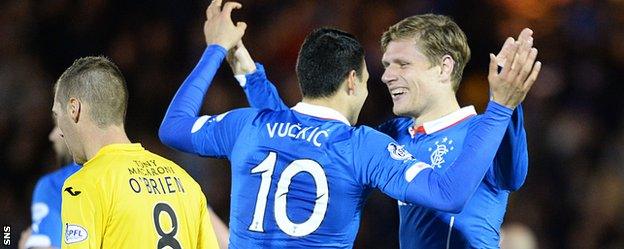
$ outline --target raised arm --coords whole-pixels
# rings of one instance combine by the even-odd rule
[[[512,114],[511,121],[508,125],[504,136],[494,160],[494,173],[497,185],[502,189],[512,191],[518,190],[523,184],[526,178],[528,170],[528,153],[526,132],[524,128],[523,111],[522,107],[520,104]]]
[[[492,91],[492,99],[486,111],[470,129],[464,143],[464,148],[459,156],[448,169],[441,173],[424,163],[413,163],[408,160],[403,162],[413,164],[408,167],[376,167],[368,171],[372,179],[372,184],[391,196],[412,204],[420,205],[448,212],[460,212],[465,204],[475,191],[490,167],[510,120],[513,110],[524,98],[537,77],[541,67],[541,62],[535,62],[537,51],[526,47],[518,49],[519,43],[513,43],[512,48],[515,56],[514,60],[507,60],[502,71],[498,74],[495,56],[491,54],[490,71],[490,84]],[[378,155],[372,163],[392,163],[387,159],[383,159],[384,155]]]
[[[493,169],[495,182],[498,187],[505,190],[514,191],[520,188],[525,181],[528,170],[528,153],[526,132],[524,128],[524,117],[522,105],[518,105],[513,114],[494,161]],[[517,39],[521,44],[520,46],[533,47],[533,30],[526,28],[521,31]],[[509,38],[502,47],[496,58],[499,64],[503,63],[508,57],[512,57],[509,46],[514,39]]]
[[[449,168],[441,174],[430,166],[417,169],[422,171],[415,176],[408,186],[405,197],[406,202],[424,206],[447,212],[459,213],[465,204],[475,191],[490,167],[510,119],[513,110],[491,101],[486,112],[474,126],[469,129],[462,152]]]
[[[206,10],[206,15],[207,19],[204,25],[204,33],[207,45],[208,45],[199,62],[191,73],[186,79],[174,97],[166,113],[159,130],[159,138],[165,144],[179,150],[186,152],[193,153],[197,152],[192,143],[192,131],[194,127],[199,119],[198,114],[201,108],[205,94],[211,83],[222,61],[225,57],[228,49],[232,48],[242,37],[246,27],[245,23],[240,22],[235,25],[233,24],[230,16],[233,9],[242,8],[239,3],[231,2],[227,2],[221,11],[221,0],[214,0]],[[204,122],[209,118],[204,118]]]
[[[463,151],[455,162],[444,173],[440,174],[432,170],[428,170],[414,179],[413,183],[409,186],[406,196],[407,202],[431,200],[436,204],[436,200],[442,200],[439,205],[447,208],[452,212],[459,212],[477,188],[493,160],[507,127],[512,112],[523,100],[537,78],[541,67],[541,62],[536,62],[537,50],[526,43],[515,42],[510,48],[514,59],[507,59],[500,74],[497,69],[496,57],[490,53],[490,63],[488,80],[492,91],[492,102],[488,106],[488,110],[475,126],[471,128],[465,142]]]
[[[284,110],[288,108],[280,97],[276,87],[267,78],[264,67],[260,64],[254,62],[249,53],[241,41],[240,41],[235,48],[231,49],[227,59],[229,64],[239,83],[243,88],[250,106],[259,109]]]

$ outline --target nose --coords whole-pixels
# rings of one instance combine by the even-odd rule
[[[397,75],[394,68],[391,66],[387,66],[389,67],[386,67],[382,76],[382,82],[383,82],[387,85],[391,84],[392,82],[396,81],[397,77]]]

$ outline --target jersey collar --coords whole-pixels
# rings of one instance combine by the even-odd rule
[[[93,158],[97,157],[97,156],[111,152],[118,151],[135,151],[144,150],[144,149],[140,143],[126,143],[124,144],[110,144],[103,147],[99,150]]]
[[[144,150],[144,149],[140,143],[120,143],[116,144],[111,144],[103,146],[95,155],[86,162],[83,165],[83,167],[88,165],[96,158],[102,155],[113,152],[120,151],[139,151]]]
[[[328,107],[301,102],[300,102],[290,109],[292,110],[306,115],[317,117],[323,119],[327,119],[336,120],[344,123],[350,126],[350,124],[346,117],[336,110]]]
[[[418,133],[427,134],[431,134],[457,124],[469,117],[477,115],[474,106],[466,106],[456,111],[435,120],[429,121],[424,123],[420,126],[409,126],[408,131],[412,138]]]

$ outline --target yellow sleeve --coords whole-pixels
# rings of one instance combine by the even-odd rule
[[[71,176],[65,183],[63,187],[62,198],[62,209],[61,209],[63,228],[62,241],[61,240],[62,248],[100,248],[104,230],[104,212],[103,208],[105,207],[101,201],[101,193],[90,183],[86,183],[76,180],[70,180]]]
[[[201,201],[200,214],[201,221],[198,242],[198,249],[215,249],[219,248],[214,230],[210,220],[210,216],[208,211],[208,207],[206,203],[206,200],[202,193]]]

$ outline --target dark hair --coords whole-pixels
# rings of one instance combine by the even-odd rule
[[[358,77],[362,75],[362,70],[364,55],[364,51],[361,45],[354,36],[346,32],[332,28],[320,28],[310,33],[306,38],[300,50],[296,68],[298,80],[304,97],[315,98],[332,96],[337,90],[340,85],[351,70],[355,70]]]
[[[123,125],[127,107],[128,97],[128,93],[125,80],[119,68],[112,62],[108,59],[102,56],[95,57],[86,57],[75,60],[73,64],[60,76],[55,86],[56,100],[64,108],[71,97],[77,98],[87,103],[92,107],[90,118],[100,127],[106,127],[113,124],[118,125]]]

